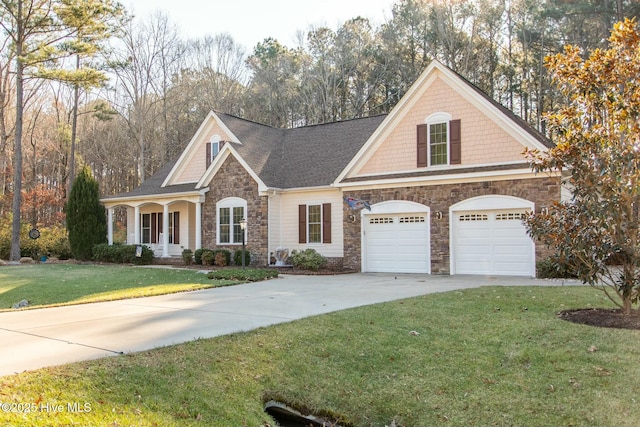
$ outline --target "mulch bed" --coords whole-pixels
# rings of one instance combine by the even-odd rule
[[[640,315],[637,313],[627,316],[623,315],[620,309],[591,308],[587,309],[566,310],[558,313],[558,317],[563,320],[569,321],[574,323],[592,326],[636,330],[640,330]]]

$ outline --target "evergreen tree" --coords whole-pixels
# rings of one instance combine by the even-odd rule
[[[67,220],[67,226],[72,254],[78,260],[89,260],[92,256],[92,249],[94,245],[107,242],[107,222],[104,208],[99,199],[99,190],[98,183],[93,177],[89,167],[84,167],[80,172],[74,182],[65,209]]]

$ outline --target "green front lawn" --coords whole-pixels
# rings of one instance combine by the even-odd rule
[[[431,295],[328,314],[249,332],[189,343],[130,355],[125,355],[0,378],[0,402],[36,404],[37,409],[64,405],[63,414],[42,410],[26,414],[0,413],[0,425],[35,426],[88,425],[97,426],[262,426],[275,424],[263,411],[264,401],[272,398],[332,415],[353,426],[512,426],[637,426],[640,419],[640,381],[640,332],[582,326],[556,319],[557,311],[570,308],[610,306],[602,292],[586,287],[492,287]],[[68,412],[68,403],[88,404],[90,412]]]
[[[39,264],[35,265],[7,266],[0,268],[0,310],[10,309],[15,304],[24,299],[28,300],[30,307],[73,304],[113,300],[157,295],[201,289],[240,283],[240,280],[211,280],[205,274],[192,270],[165,269],[111,265]]]

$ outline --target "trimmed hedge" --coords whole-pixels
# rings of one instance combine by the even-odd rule
[[[153,251],[148,247],[142,244],[142,253],[140,258],[136,256],[137,245],[132,245],[116,244],[112,245],[106,244],[99,244],[93,246],[93,260],[99,262],[118,263],[142,265],[147,265],[153,263],[154,256]]]
[[[278,277],[279,272],[275,269],[256,268],[248,269],[224,269],[207,274],[209,279],[224,280],[233,280],[254,282]]]

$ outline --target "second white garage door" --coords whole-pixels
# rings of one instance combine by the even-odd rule
[[[520,276],[530,276],[535,275],[533,250],[534,246],[522,222],[522,215],[527,211],[523,209],[492,210],[455,212],[453,216],[453,245],[455,268],[455,274],[515,275]]]
[[[393,213],[364,215],[363,258],[363,271],[374,272],[423,273],[430,273],[429,217],[426,212],[418,213]]]

